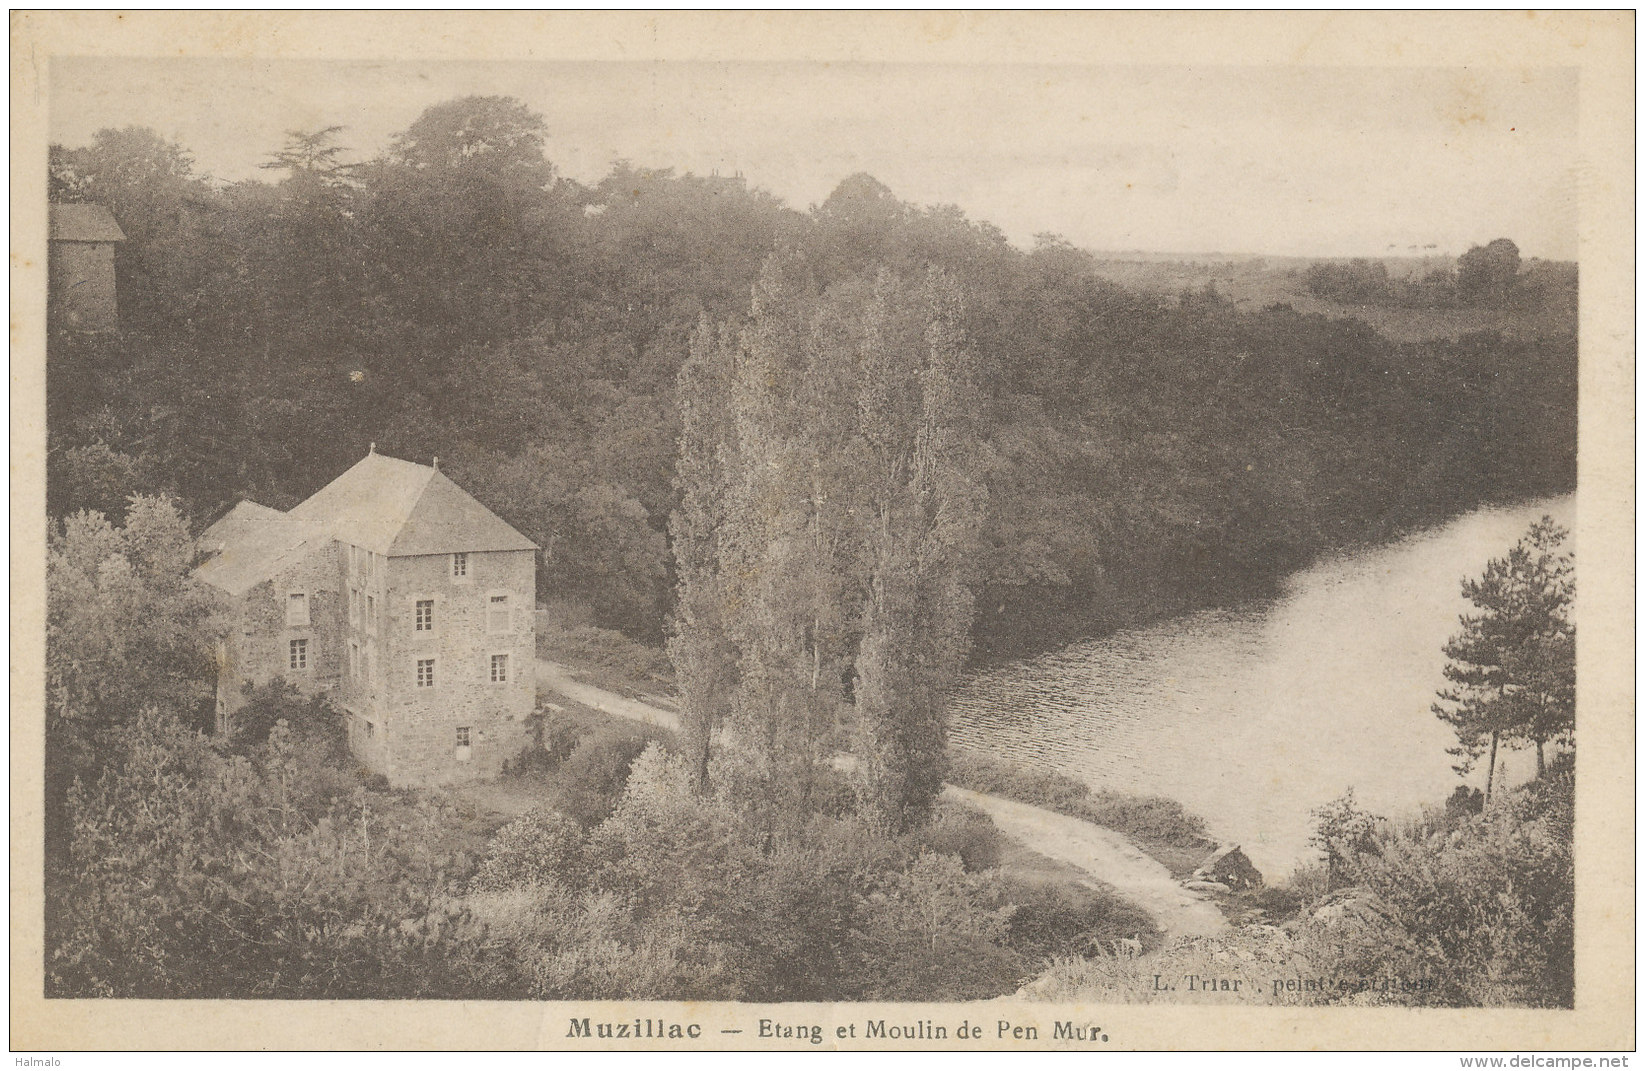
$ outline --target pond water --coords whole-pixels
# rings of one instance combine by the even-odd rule
[[[1575,519],[1574,495],[1500,508],[1484,508],[1384,546],[1331,556],[1287,578],[1279,596],[1230,608],[1206,610],[1080,642],[1036,657],[995,666],[966,680],[950,705],[952,742],[1079,778],[1091,785],[1172,797],[1206,819],[1214,836],[1239,844],[1270,879],[1317,855],[1308,845],[1310,810],[1352,788],[1360,806],[1390,817],[1445,799],[1458,782],[1447,749],[1455,737],[1429,710],[1436,690],[1444,684],[1442,647],[1469,606],[1460,594],[1460,579],[1481,573],[1488,558],[1500,556],[1545,512],[1570,529]],[[1505,769],[1510,783],[1529,777],[1535,762],[1528,754],[1510,754]],[[1484,784],[1481,770],[1469,782]]]

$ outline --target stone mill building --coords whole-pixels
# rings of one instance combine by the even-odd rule
[[[347,714],[350,748],[362,764],[398,785],[428,785],[493,777],[531,741],[527,720],[534,708],[535,546],[438,470],[373,452],[287,513],[244,500],[203,533],[197,577],[229,596],[233,619],[218,648],[217,726],[225,731],[250,688],[282,677],[306,694],[325,694]]]

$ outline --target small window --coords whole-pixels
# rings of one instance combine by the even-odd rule
[[[510,621],[509,598],[507,594],[502,595],[491,595],[489,599],[487,626],[488,632],[497,633],[510,631]]]
[[[307,594],[299,591],[288,594],[286,613],[286,626],[301,627],[307,627],[310,622]]]
[[[415,601],[415,630],[421,632],[433,631],[434,607],[434,601],[430,599]]]
[[[308,639],[292,639],[289,644],[289,668],[293,671],[306,671],[308,663],[307,655]]]
[[[365,627],[367,631],[375,633],[376,629],[375,606],[375,597],[367,594],[365,602]]]
[[[420,688],[432,688],[435,684],[435,659],[418,659],[416,663],[416,685]]]
[[[360,673],[360,651],[358,643],[351,641],[349,648],[349,665],[348,669],[350,677],[358,677]]]
[[[470,727],[456,727],[456,746],[465,748],[470,746]]]
[[[375,726],[374,722],[367,720],[365,724],[366,732],[366,737],[369,739],[373,738],[375,734]]]
[[[466,578],[468,574],[468,552],[458,552],[451,555],[451,574],[453,578]]]
[[[499,684],[507,683],[509,679],[509,654],[491,654],[490,659],[490,679],[492,683]]]

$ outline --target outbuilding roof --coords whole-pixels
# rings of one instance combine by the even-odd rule
[[[508,525],[438,470],[373,452],[286,514],[245,500],[205,531],[200,541],[202,551],[215,555],[196,570],[197,577],[233,594],[240,594],[336,539],[388,557],[470,552],[535,550],[538,546]]]
[[[209,529],[201,541],[201,550],[214,555],[195,569],[196,578],[230,594],[239,595],[296,564],[331,542],[322,527],[300,521],[287,514],[251,503],[243,503]],[[251,511],[241,512],[246,505],[252,507]]]
[[[125,240],[125,236],[107,208],[99,204],[81,203],[51,203],[49,207],[49,239],[53,241],[92,242],[119,242]]]

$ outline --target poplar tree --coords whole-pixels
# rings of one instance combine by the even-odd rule
[[[923,821],[942,783],[946,739],[943,702],[969,650],[971,576],[983,513],[973,359],[965,345],[954,283],[936,271],[916,285],[883,271],[872,286],[850,279],[819,295],[804,260],[790,253],[770,257],[754,293],[749,323],[738,336],[700,324],[680,380],[679,508],[672,520],[679,596],[670,649],[678,671],[690,750],[700,787],[709,781],[779,822],[822,804],[820,771],[848,741],[855,754],[860,807],[881,828],[899,831]]]
[[[704,316],[691,339],[688,356],[678,376],[676,401],[682,423],[674,481],[680,501],[669,520],[677,578],[677,596],[667,648],[676,669],[686,750],[698,792],[709,788],[709,762],[713,737],[739,684],[738,655],[726,630],[727,589],[718,570],[729,474],[740,470],[729,409],[731,380],[736,370],[736,341],[729,329],[713,327]]]
[[[832,757],[831,735],[841,706],[847,644],[850,554],[844,535],[848,507],[841,444],[850,427],[833,409],[840,378],[849,374],[849,355],[838,346],[833,320],[820,310],[803,260],[781,252],[769,258],[753,296],[750,321],[741,336],[728,398],[735,462],[724,470],[723,516],[717,550],[725,633],[737,652],[741,672],[731,711],[724,762],[733,791],[774,815],[796,815],[810,809],[816,798],[817,767]]]
[[[864,341],[859,417],[868,500],[863,548],[870,573],[855,666],[854,701],[862,808],[873,822],[900,832],[925,820],[946,772],[945,699],[968,654],[973,601],[969,575],[976,555],[985,496],[978,473],[974,358],[964,345],[960,300],[951,280],[934,270],[916,293],[906,296],[887,274],[880,275]],[[898,303],[914,306],[924,332],[898,330]]]

